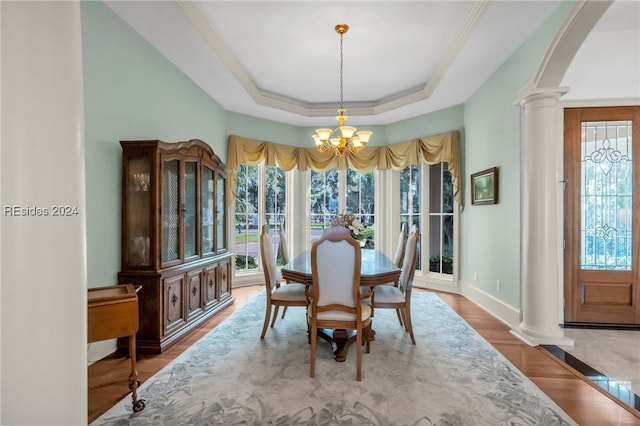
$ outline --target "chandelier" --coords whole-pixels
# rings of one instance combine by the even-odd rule
[[[316,129],[316,133],[312,136],[316,144],[317,149],[321,152],[325,152],[331,150],[337,155],[341,155],[346,151],[357,153],[361,151],[366,145],[372,135],[371,131],[359,131],[354,127],[344,125],[348,118],[345,114],[346,111],[343,106],[343,35],[348,31],[349,27],[347,24],[339,24],[335,26],[335,30],[340,36],[340,107],[338,110],[339,115],[336,118],[339,124],[337,128],[333,129],[325,128]]]

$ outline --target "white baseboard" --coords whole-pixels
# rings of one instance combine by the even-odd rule
[[[87,349],[87,354],[88,366],[116,352],[117,348],[117,339],[110,339],[107,340],[89,343]]]
[[[462,295],[484,309],[499,320],[512,328],[517,327],[521,321],[521,311],[511,306],[489,294],[481,290],[476,287],[461,280]]]

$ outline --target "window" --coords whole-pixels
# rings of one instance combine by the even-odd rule
[[[375,245],[375,218],[374,214],[375,210],[375,175],[374,170],[362,173],[351,170],[346,170],[346,177],[347,182],[346,189],[346,199],[347,211],[355,214],[358,219],[365,227],[363,234],[363,239],[364,243],[363,248],[368,249],[373,249]]]
[[[259,179],[258,166],[248,166],[242,165],[238,167],[236,186],[235,213],[235,226],[236,230],[235,239],[236,265],[236,270],[243,271],[258,268],[259,249],[258,236]]]
[[[453,186],[447,162],[429,165],[424,164],[406,167],[400,174],[400,209],[401,223],[406,223],[408,231],[415,225],[423,238],[426,238],[426,246],[422,240],[420,244],[421,249],[417,269],[423,271],[423,260],[428,260],[428,272],[449,275],[453,275],[454,229]],[[428,204],[422,201],[428,197]],[[422,222],[426,216],[427,222]]]
[[[324,228],[331,226],[331,222],[339,212],[353,213],[366,227],[364,234],[365,242],[364,248],[374,248],[374,236],[375,177],[374,170],[362,173],[350,169],[339,171],[335,168],[325,172],[319,172],[311,171],[310,188],[310,232],[311,240],[318,238]]]
[[[392,255],[401,223],[405,223],[409,232],[415,224],[421,236],[417,278],[433,284],[450,286],[455,273],[453,266],[456,252],[456,220],[458,210],[454,205],[452,180],[447,163],[422,164],[407,167],[400,172],[357,171],[332,169],[325,172],[285,172],[278,167],[256,166],[242,166],[238,167],[235,209],[235,245],[237,278],[253,283],[253,274],[261,274],[259,239],[261,226],[267,224],[270,228],[278,263],[282,266],[278,231],[281,227],[291,238],[290,247],[294,255],[310,248],[310,242],[318,238],[340,211],[352,213],[366,226],[362,240],[363,249],[380,249]],[[306,216],[309,224],[288,223],[288,220],[300,220]],[[389,220],[376,224],[376,212]],[[287,198],[304,192],[305,187],[308,191],[306,197]],[[381,205],[376,197],[382,197],[386,201]],[[375,180],[381,178],[378,189]],[[293,185],[294,190],[287,190],[288,185]],[[376,242],[376,232],[380,236]]]
[[[236,230],[235,239],[236,271],[248,271],[258,269],[260,262],[259,237],[262,225],[268,225],[272,233],[272,240],[275,248],[280,247],[278,230],[281,228],[285,230],[286,220],[286,173],[278,167],[268,167],[261,164],[257,166],[239,166],[237,175],[235,209],[235,226]],[[282,264],[282,254],[274,250],[277,255],[277,263]]]
[[[282,229],[286,231],[286,179],[285,172],[281,169],[277,167],[265,167],[265,204],[264,212],[266,219],[266,223],[269,227],[272,235],[272,241],[276,249],[274,252],[277,256],[276,261],[277,265],[284,265],[282,253],[277,248],[281,247],[279,243],[280,236],[278,231]]]
[[[332,169],[325,172],[319,172],[311,171],[310,188],[310,219],[309,223],[311,240],[319,239],[323,229],[331,226],[331,221],[340,210],[338,182],[339,178],[337,169]]]
[[[453,187],[447,163],[440,163],[429,166],[429,239],[429,271],[449,275],[453,274],[453,248],[454,240]]]
[[[421,219],[422,217],[421,194],[421,166],[410,166],[402,170],[400,177],[400,210],[401,224],[406,224],[407,232],[411,232],[412,226],[415,225],[420,233],[422,233]],[[419,271],[421,268],[421,260],[419,257],[417,268]]]

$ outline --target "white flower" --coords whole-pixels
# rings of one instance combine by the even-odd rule
[[[357,219],[353,213],[338,213],[336,217],[332,222],[332,226],[343,226],[350,230],[351,234],[354,239],[359,239],[358,238],[364,230],[365,226]]]

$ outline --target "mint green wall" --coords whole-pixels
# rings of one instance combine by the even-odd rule
[[[562,4],[546,21],[465,104],[464,117],[466,135],[463,158],[465,174],[464,193],[465,208],[461,216],[461,280],[474,286],[516,308],[521,306],[520,272],[521,268],[520,249],[520,237],[521,217],[520,204],[521,136],[520,107],[512,105],[519,93],[533,78],[548,47],[574,2],[568,2]],[[470,206],[470,174],[495,166],[499,167],[499,201],[498,205],[480,206]],[[501,291],[497,290],[496,280],[501,280]],[[479,279],[474,279],[476,271]]]
[[[413,118],[394,123],[386,126],[386,136],[389,144],[406,141],[415,138],[429,136],[456,130],[460,132],[462,146],[464,139],[464,104],[455,106]]]
[[[118,141],[125,139],[157,139],[172,141],[199,138],[210,144],[219,157],[226,159],[225,111],[180,71],[136,33],[109,8],[101,2],[81,2],[82,38],[85,102],[85,143],[87,206],[87,270],[89,287],[115,284],[120,266],[121,198],[121,149]]]
[[[227,135],[236,135],[257,140],[295,146],[304,146],[304,139],[309,136],[305,134],[303,128],[298,127],[233,112],[227,112],[227,122],[226,120]]]

